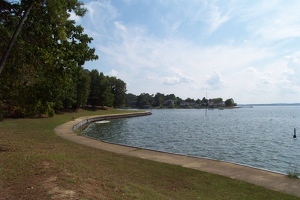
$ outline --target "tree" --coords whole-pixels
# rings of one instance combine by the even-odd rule
[[[153,102],[153,96],[147,93],[142,93],[138,96],[137,101],[137,107],[144,108],[146,108],[151,107],[151,106]]]
[[[18,35],[21,30],[22,27],[29,13],[32,8],[35,1],[33,0],[31,0],[29,3],[28,7],[25,10],[23,15],[20,20],[20,21],[13,34],[9,42],[7,47],[2,56],[0,62],[0,75],[4,67],[6,61],[8,57]],[[2,1],[1,0],[1,4],[4,5],[6,6],[4,7],[8,7],[10,6],[8,2]]]
[[[154,97],[154,101],[153,106],[162,106],[165,98],[165,95],[161,93],[156,93]]]
[[[197,99],[196,102],[197,104],[202,105],[202,101],[199,99]]]
[[[104,106],[112,106],[114,102],[114,95],[111,91],[111,85],[109,77],[106,76],[101,72],[99,76],[100,88],[99,87],[100,92],[99,101],[99,105]]]
[[[236,106],[236,104],[232,98],[228,99],[225,101],[225,106],[229,107],[234,106]]]
[[[208,106],[208,99],[207,99],[204,97],[203,96],[201,103],[202,101],[202,106]]]
[[[76,106],[78,94],[77,88],[77,84],[80,79],[80,75],[84,61],[98,59],[94,52],[96,51],[87,46],[93,39],[84,34],[82,26],[76,26],[74,21],[67,20],[70,11],[77,10],[77,0],[73,0],[65,1],[59,0],[57,1],[46,1],[42,6],[38,4],[34,4],[15,42],[15,48],[11,49],[10,57],[6,62],[6,67],[3,69],[0,80],[0,100],[3,107],[4,116],[29,116],[45,114],[53,115],[54,109],[65,107]],[[23,13],[23,8],[33,1],[24,1],[19,4],[14,4],[10,12],[4,9],[0,8],[1,19],[0,27],[4,34],[4,40],[8,40],[10,34],[18,22],[19,13]],[[1,43],[1,50],[6,45]],[[59,5],[59,11],[54,9]],[[78,7],[79,13],[84,13]],[[52,15],[55,11],[57,15]]]
[[[169,95],[165,95],[165,99],[163,100],[175,100],[176,96],[173,94],[167,94]]]
[[[221,98],[212,98],[214,99],[210,99],[209,102],[213,104],[211,106],[215,107],[216,105],[216,107],[223,106],[223,99]]]
[[[110,77],[105,76],[101,71],[100,75],[98,71],[94,69],[90,72],[91,82],[90,89],[90,93],[88,99],[88,104],[92,105],[93,107],[100,106],[104,107],[105,106],[112,106],[114,102],[114,95],[111,91],[111,84],[109,78]]]
[[[193,99],[189,98],[188,97],[185,101],[189,103],[194,103],[196,101]]]
[[[91,85],[90,83],[90,91],[88,99],[88,104],[92,105],[94,107],[98,105],[100,100],[99,100],[101,92],[100,89],[100,81],[99,72],[95,69],[90,72]]]
[[[174,100],[175,106],[180,106],[180,104],[183,100],[179,97],[176,97]]]
[[[111,94],[113,94],[114,98],[113,105],[115,108],[124,106],[125,102],[126,90],[126,83],[120,79],[118,79],[115,77],[108,77],[108,79],[110,83],[111,90]]]
[[[9,42],[5,51],[1,56],[0,65],[0,75],[2,70],[16,40],[18,35],[22,28],[32,8],[38,9],[44,7],[44,11],[50,14],[51,18],[56,22],[56,29],[61,40],[66,40],[65,29],[65,25],[68,20],[69,12],[73,10],[77,16],[83,16],[87,10],[80,6],[84,5],[76,0],[67,0],[69,1],[61,0],[52,1],[40,0],[31,0],[27,1],[23,0],[19,5],[14,3],[10,3],[3,0],[0,1],[1,9],[1,13],[5,13],[5,11],[12,11],[11,15],[13,15],[20,18],[20,20]],[[15,8],[19,7],[19,9]],[[22,15],[20,14],[25,13]]]
[[[87,102],[88,96],[90,91],[91,79],[90,75],[88,70],[84,69],[83,69],[78,72],[78,78],[76,84],[77,82],[77,90],[76,107],[78,108],[86,104]]]
[[[127,93],[129,94],[126,94],[125,102],[125,106],[127,107],[131,107],[133,108],[137,107],[137,96],[131,93]]]

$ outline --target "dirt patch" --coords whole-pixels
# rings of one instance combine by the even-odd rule
[[[67,200],[76,199],[76,192],[71,189],[67,189],[59,184],[62,177],[69,176],[65,172],[59,171],[54,168],[55,163],[48,161],[43,161],[35,170],[35,174],[31,178],[26,180],[22,180],[13,184],[11,182],[7,183],[0,179],[0,199],[62,199]]]
[[[43,181],[42,186],[43,188],[46,192],[48,197],[50,197],[50,199],[75,199],[75,195],[76,193],[74,191],[65,189],[58,185],[58,174],[56,173],[52,173],[50,176],[50,177]],[[43,161],[40,165],[43,170],[51,171],[51,169],[54,165],[55,164],[49,161]],[[64,176],[63,173],[62,176]]]
[[[57,177],[53,176],[54,177],[51,177],[44,182],[43,187],[48,191],[48,195],[52,198],[50,199],[75,199],[75,192],[71,190],[67,190],[60,187],[58,185],[56,182],[57,181]]]

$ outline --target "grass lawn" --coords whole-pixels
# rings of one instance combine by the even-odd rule
[[[80,110],[75,113],[66,113],[57,115],[52,118],[24,119],[6,119],[0,123],[0,199],[126,199],[239,199],[299,199],[299,198],[228,178],[203,172],[172,165],[121,155],[76,144],[54,135],[54,128],[59,125],[71,120],[73,116],[77,117],[84,116],[125,112],[112,109],[107,110],[92,111]]]

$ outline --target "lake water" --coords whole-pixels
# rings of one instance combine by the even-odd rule
[[[148,116],[124,119],[114,120],[109,123],[95,124],[91,124],[83,133],[83,135],[108,142],[173,153],[192,156],[231,162],[285,174],[289,171],[300,170],[300,106],[257,106],[253,108],[245,108],[218,110],[219,109],[207,110],[207,115],[205,109],[152,109],[152,115]],[[296,127],[298,139],[293,139],[294,128]]]

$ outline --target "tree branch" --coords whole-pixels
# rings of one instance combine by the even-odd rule
[[[0,61],[0,76],[6,61],[14,44],[17,37],[25,21],[26,20],[29,13],[33,6],[34,2],[34,0],[32,0],[29,5],[19,23],[8,45],[8,46],[5,51],[3,56],[2,57]]]

